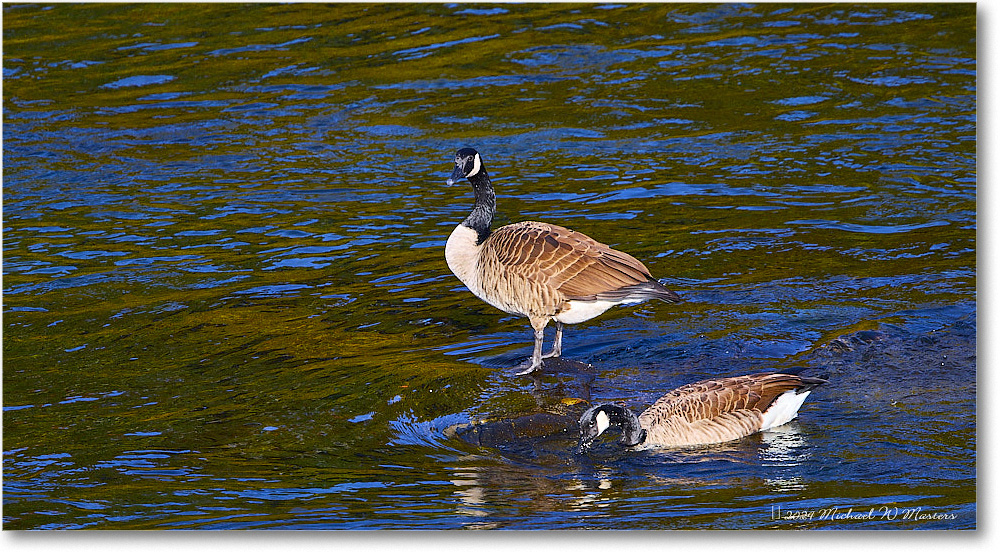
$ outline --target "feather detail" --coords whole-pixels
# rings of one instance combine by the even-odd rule
[[[760,373],[751,375],[707,380],[680,387],[666,394],[639,415],[640,426],[648,432],[646,444],[669,446],[714,443],[736,439],[791,420],[812,388],[826,381],[822,379],[781,373]],[[770,411],[775,406],[780,410],[775,419]]]
[[[496,228],[482,246],[478,271],[485,290],[517,296],[521,314],[555,316],[571,300],[581,301],[636,302],[654,298],[675,302],[680,298],[658,283],[641,262],[626,253],[618,251],[583,234],[556,225],[527,221]]]

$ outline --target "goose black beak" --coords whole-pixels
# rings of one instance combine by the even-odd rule
[[[463,168],[456,164],[454,171],[448,179],[447,182],[448,185],[453,185],[461,179],[465,177]]]

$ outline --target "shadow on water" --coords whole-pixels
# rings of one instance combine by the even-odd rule
[[[582,529],[967,529],[976,527],[976,10],[973,4],[806,5],[560,4],[451,5],[4,4],[3,283],[4,529]],[[685,302],[624,307],[566,330],[563,358],[528,379],[509,371],[531,353],[527,323],[479,302],[450,274],[443,258],[444,241],[473,204],[469,189],[444,185],[459,146],[474,146],[486,156],[498,195],[497,225],[531,218],[570,227],[637,257]],[[591,402],[615,401],[640,410],[674,387],[706,378],[799,366],[829,377],[789,425],[717,447],[626,452],[603,445],[588,456],[575,455],[576,417]],[[839,517],[850,510],[880,515],[868,520]]]

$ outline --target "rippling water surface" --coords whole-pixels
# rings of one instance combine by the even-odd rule
[[[376,4],[3,5],[3,524],[5,529],[455,529],[967,529],[976,527],[976,5]],[[530,327],[474,298],[444,265],[443,242],[472,206],[469,186],[446,186],[455,148],[479,148],[498,188],[498,224],[534,218],[574,228],[638,257],[686,302],[619,308],[567,331],[563,359],[532,380],[509,370],[531,354]],[[790,425],[729,444],[678,450],[574,454],[575,430],[563,431],[588,401],[620,401],[639,410],[671,388],[697,379],[797,366],[830,376]]]

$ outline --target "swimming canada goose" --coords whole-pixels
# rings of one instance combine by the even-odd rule
[[[580,451],[584,450],[611,425],[618,425],[623,433],[618,443],[626,447],[647,446],[684,446],[725,442],[747,436],[791,421],[811,390],[827,381],[821,378],[799,376],[796,369],[787,373],[769,372],[741,376],[705,380],[682,386],[664,395],[639,415],[624,407],[613,404],[602,404],[589,408],[580,418]]]
[[[445,255],[449,268],[475,296],[506,313],[527,317],[534,331],[534,349],[531,359],[514,369],[523,369],[518,375],[530,373],[541,366],[543,358],[560,357],[563,325],[583,322],[599,315],[615,305],[636,303],[655,298],[669,302],[678,302],[681,298],[655,280],[643,264],[628,254],[615,250],[580,233],[555,225],[530,221],[519,222],[491,230],[496,204],[495,193],[479,153],[470,147],[457,150],[454,170],[447,182],[451,185],[462,178],[467,178],[474,189],[475,203],[471,213],[451,234],[446,244]],[[542,355],[543,330],[550,320],[556,321],[556,333],[552,352]]]

